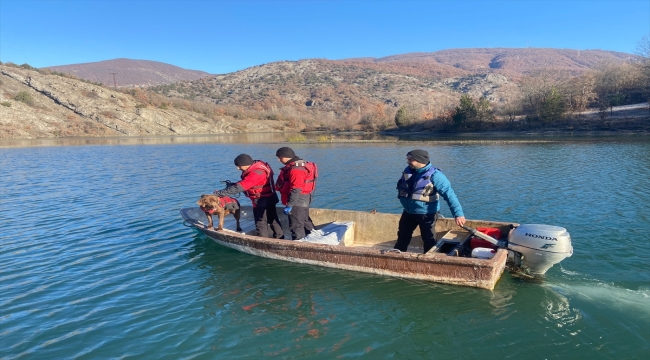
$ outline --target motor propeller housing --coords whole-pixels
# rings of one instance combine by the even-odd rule
[[[570,235],[565,228],[556,226],[537,224],[522,224],[511,231],[508,237],[508,249],[522,255],[521,264],[527,268],[531,275],[541,275],[545,274],[547,270],[557,263],[572,255],[573,251]]]

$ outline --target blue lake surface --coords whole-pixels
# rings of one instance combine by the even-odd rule
[[[405,164],[405,153],[415,148],[427,149],[433,162],[451,181],[468,218],[558,225],[570,230],[575,254],[550,270],[543,280],[526,281],[505,273],[493,291],[390,278],[259,258],[220,246],[182,224],[178,209],[194,205],[200,195],[222,187],[221,181],[240,177],[232,162],[240,152],[281,167],[273,155],[283,139],[277,135],[249,135],[192,139],[194,138],[27,141],[0,144],[0,359],[137,358],[199,359],[268,358],[288,359],[307,358],[431,359],[435,358],[600,359],[649,359],[650,353],[650,138],[593,138],[535,141],[474,142],[466,141],[330,144],[290,144],[299,156],[318,163],[320,176],[314,207],[400,213],[395,184]]]

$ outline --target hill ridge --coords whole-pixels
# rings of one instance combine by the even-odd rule
[[[45,68],[51,70],[70,74],[80,78],[110,86],[116,85],[122,87],[149,86],[165,84],[188,80],[195,80],[212,75],[204,71],[184,69],[177,66],[157,61],[122,58],[110,59],[112,60],[65,65],[50,66]],[[113,74],[116,74],[114,79]]]

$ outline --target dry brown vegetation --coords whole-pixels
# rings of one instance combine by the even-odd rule
[[[161,103],[159,107],[148,106],[137,100],[132,95],[113,91],[112,89],[45,71],[33,69],[27,65],[0,64],[0,93],[5,100],[0,103],[0,139],[39,138],[47,137],[165,135],[234,133],[243,132],[266,132],[292,130],[283,122],[274,121],[270,123],[262,121],[249,122],[237,121],[231,117],[209,118],[195,111],[211,105],[198,103],[186,107],[195,110],[191,111],[171,107],[163,110],[170,101]],[[141,100],[149,101],[148,92],[136,93]]]
[[[270,63],[231,73],[146,88],[121,88],[119,95],[107,96],[111,89],[86,80],[80,86],[76,76],[47,69],[35,69],[27,64],[6,66],[38,73],[48,79],[61,78],[60,91],[68,86],[80,97],[74,98],[76,109],[61,112],[39,100],[25,113],[30,98],[18,92],[25,91],[35,99],[40,96],[25,79],[22,87],[0,83],[5,101],[0,111],[14,114],[21,111],[31,117],[56,117],[64,122],[50,121],[48,126],[35,124],[12,132],[14,137],[55,131],[55,136],[134,134],[150,132],[177,133],[281,130],[390,130],[399,127],[414,131],[437,131],[446,132],[495,130],[572,129],[609,130],[619,128],[648,131],[648,113],[640,111],[629,116],[613,112],[614,106],[646,102],[650,96],[650,47],[645,38],[637,55],[610,52],[543,49],[465,49],[393,56],[379,59],[349,59],[338,61],[316,59]],[[92,104],[93,110],[78,111],[80,104]],[[241,123],[236,129],[226,123],[224,119]],[[47,86],[37,91],[48,93]]]
[[[527,75],[540,69],[549,69],[575,76],[591,69],[603,63],[621,63],[634,59],[634,55],[618,52],[597,50],[548,49],[540,48],[476,48],[472,49],[452,49],[439,51],[431,53],[416,53],[397,55],[372,60],[379,63],[397,63],[426,64],[430,67],[437,66],[441,69],[451,67],[466,72],[462,74],[452,74],[443,76],[454,76],[485,73],[498,73],[514,79],[522,75]]]
[[[341,130],[383,130],[395,127],[395,117],[400,106],[408,109],[410,127],[440,131],[464,131],[494,128],[514,128],[523,124],[528,128],[558,126],[576,113],[589,108],[601,108],[647,101],[647,82],[639,65],[643,58],[629,54],[595,50],[587,51],[544,49],[464,49],[422,54],[409,54],[377,59],[351,59],[336,61],[318,59],[270,63],[229,74],[149,88],[154,92],[171,99],[205,103],[214,106],[208,111],[221,112],[237,118],[284,120],[293,122],[308,129]],[[481,103],[483,115],[458,122],[454,120],[462,94],[470,96],[477,104]]]
[[[293,121],[302,123],[309,129],[383,129],[394,126],[393,118],[399,106],[406,104],[417,109],[423,119],[431,118],[452,108],[457,96],[449,86],[432,78],[407,75],[399,73],[381,72],[375,69],[325,60],[305,60],[296,62],[282,62],[269,64],[230,74],[211,77],[193,81],[154,87],[149,89],[169,98],[193,100],[213,104],[234,117]],[[489,75],[479,75],[483,80],[469,87],[479,87],[487,85],[487,91],[498,88]]]

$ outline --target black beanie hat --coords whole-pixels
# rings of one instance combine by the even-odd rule
[[[234,164],[237,166],[248,166],[253,164],[253,159],[247,154],[239,154],[234,160]]]
[[[419,149],[415,149],[407,153],[407,156],[420,163],[425,164],[425,165],[429,163],[429,155],[427,151]]]
[[[296,156],[294,151],[291,148],[287,147],[280,147],[276,152],[276,156],[282,158],[292,158]]]

